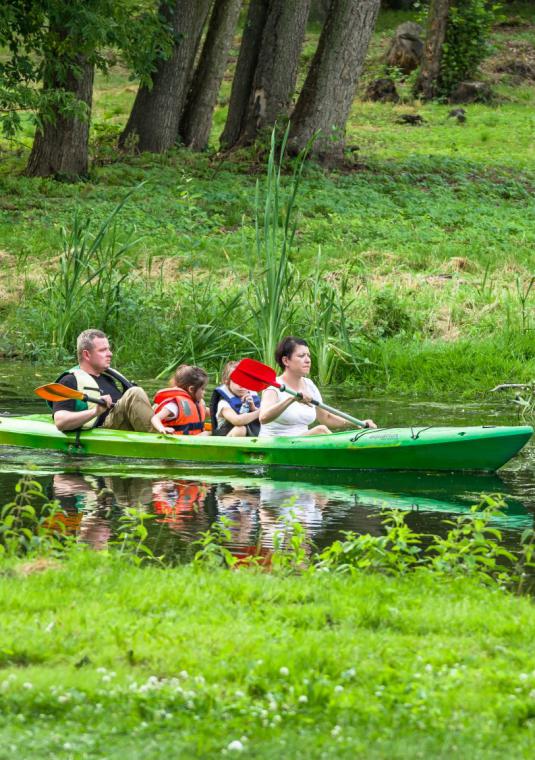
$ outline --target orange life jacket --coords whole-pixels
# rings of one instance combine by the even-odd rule
[[[165,425],[173,428],[176,435],[197,435],[203,432],[206,413],[204,405],[194,401],[190,395],[184,390],[180,388],[166,388],[158,391],[154,398],[155,407],[154,412],[156,415],[169,401],[174,401],[178,406],[179,412],[177,418],[165,421]]]
[[[164,522],[172,522],[176,516],[186,513],[198,513],[202,507],[206,496],[207,488],[202,484],[197,482],[176,480],[172,482],[172,486],[164,489],[161,484],[157,484],[153,491],[153,497],[152,501],[154,510],[157,514],[165,516]]]

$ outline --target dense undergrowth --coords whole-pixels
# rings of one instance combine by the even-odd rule
[[[224,520],[200,538],[195,561],[188,566],[164,567],[144,549],[143,518],[131,510],[126,516],[109,552],[87,551],[64,531],[56,504],[47,504],[37,482],[21,481],[14,500],[2,510],[0,543],[6,550],[0,561],[2,621],[0,632],[0,738],[3,749],[31,759],[51,755],[62,758],[135,756],[141,758],[230,756],[317,758],[447,757],[462,753],[475,758],[532,757],[534,747],[535,663],[531,646],[534,624],[532,600],[503,591],[516,572],[515,588],[532,562],[532,532],[524,537],[521,566],[500,545],[501,535],[491,524],[498,505],[490,498],[471,514],[454,520],[446,536],[425,547],[396,511],[386,515],[383,536],[347,534],[311,561],[297,523],[285,517],[267,568],[252,561],[239,564],[225,546]],[[431,558],[426,568],[416,569],[422,551]]]
[[[472,396],[504,382],[529,382],[535,375],[535,247],[533,123],[534,82],[507,73],[507,62],[519,53],[529,58],[535,48],[535,27],[527,5],[510,6],[511,24],[493,31],[494,55],[484,63],[484,75],[498,94],[493,105],[469,105],[464,125],[448,117],[449,105],[408,101],[408,82],[398,81],[406,101],[396,106],[356,100],[348,129],[349,154],[346,166],[328,174],[316,165],[305,165],[296,202],[295,231],[287,275],[285,329],[310,337],[320,383],[349,381],[378,392],[448,392]],[[255,184],[263,188],[267,149],[264,145],[235,155],[195,154],[179,148],[168,156],[119,156],[112,146],[128,112],[134,93],[123,70],[116,69],[108,79],[98,81],[92,142],[94,161],[90,181],[76,185],[20,177],[32,131],[28,123],[21,145],[4,145],[0,163],[1,351],[4,355],[53,362],[71,360],[74,335],[83,327],[99,325],[112,335],[118,365],[150,376],[164,372],[175,361],[204,364],[215,376],[228,357],[258,353],[262,343],[253,291],[266,270],[255,243]],[[85,278],[59,256],[76,249],[83,224],[95,235],[126,195],[142,183],[121,209],[117,225],[110,224],[102,254],[109,265],[87,285],[83,307],[76,309],[70,298]],[[407,16],[384,13],[371,48],[362,85],[381,72],[381,57],[394,26]],[[397,124],[399,114],[418,111],[426,121],[420,128]],[[228,93],[224,89],[214,123],[213,149],[222,124]],[[290,191],[292,165],[283,165],[282,193]],[[309,34],[303,55],[310,55],[316,36]]]

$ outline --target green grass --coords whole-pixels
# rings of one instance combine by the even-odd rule
[[[475,758],[532,757],[535,749],[535,659],[532,649],[534,622],[532,602],[478,586],[465,579],[447,583],[422,576],[421,582],[360,574],[350,579],[331,576],[282,577],[250,572],[209,572],[187,567],[163,570],[134,568],[126,562],[88,553],[47,571],[24,576],[9,569],[1,585],[2,627],[0,631],[0,740],[3,748],[26,758],[53,757],[218,757],[234,741],[242,741],[246,757],[345,758],[424,757],[445,758],[458,753]]]
[[[407,340],[399,337],[384,340],[370,351],[369,358],[372,363],[363,367],[362,384],[391,395],[401,394],[434,397],[453,395],[466,398],[486,396],[491,389],[502,383],[515,383],[520,376],[527,382],[535,374],[535,347],[532,335],[510,335],[505,334],[482,339],[462,340],[447,342]],[[463,385],[458,381],[463,378]]]
[[[302,296],[313,276],[320,246],[327,279],[337,284],[349,273],[348,318],[359,356],[372,360],[361,377],[351,369],[351,380],[384,389],[393,377],[399,387],[445,387],[433,379],[433,364],[426,357],[456,357],[447,378],[449,390],[477,392],[473,378],[501,374],[496,381],[531,379],[535,374],[532,351],[516,362],[507,350],[501,364],[494,356],[492,341],[495,335],[513,336],[512,345],[529,343],[534,327],[534,288],[523,305],[521,297],[535,271],[535,132],[533,83],[496,72],[497,63],[511,57],[518,44],[535,51],[535,17],[528,4],[515,3],[507,12],[528,22],[494,30],[494,55],[483,64],[483,74],[494,86],[499,97],[493,105],[469,105],[465,125],[448,118],[448,104],[407,102],[395,106],[356,99],[347,129],[354,162],[330,174],[315,165],[306,166],[297,200],[298,220],[293,257],[294,279]],[[226,77],[215,116],[210,152],[195,155],[179,147],[166,156],[117,156],[112,142],[126,120],[137,87],[119,65],[107,77],[97,76],[92,145],[94,160],[90,181],[76,185],[20,177],[33,131],[29,120],[19,143],[0,155],[0,310],[4,318],[0,339],[0,352],[42,359],[55,326],[43,319],[39,296],[44,270],[52,271],[61,249],[61,228],[70,226],[77,207],[90,217],[95,231],[130,189],[143,180],[147,183],[121,211],[121,226],[142,239],[136,251],[135,281],[120,306],[120,327],[112,334],[118,347],[117,359],[146,374],[160,372],[181,349],[180,337],[195,328],[192,288],[182,286],[191,276],[204,278],[210,270],[210,324],[226,311],[217,302],[242,287],[241,305],[225,317],[224,329],[240,331],[244,340],[222,338],[213,352],[196,351],[195,358],[249,351],[258,338],[246,304],[254,236],[254,191],[257,178],[265,172],[265,154],[260,147],[225,157],[214,154],[226,112],[231,77]],[[370,79],[383,73],[382,57],[393,29],[409,15],[391,12],[382,14],[371,45],[359,93]],[[292,329],[306,332],[308,303],[301,297]],[[420,128],[397,124],[399,114],[418,111],[426,121]],[[415,385],[403,354],[431,373]],[[318,30],[311,29],[304,46],[303,61],[312,56]],[[460,359],[467,345],[478,369],[467,376],[468,366]],[[176,337],[170,325],[154,336],[154,324],[174,323]],[[98,302],[87,318],[98,320]],[[405,99],[410,85],[398,81]],[[149,348],[139,357],[139,340]]]

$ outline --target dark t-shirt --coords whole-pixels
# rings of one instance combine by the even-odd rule
[[[116,386],[111,379],[104,375],[93,376],[100,390],[100,395],[110,395],[114,404],[117,402],[123,394]],[[53,416],[58,410],[75,411],[75,400],[67,400],[53,403]],[[61,378],[61,384],[73,389],[78,389],[75,376],[70,373]],[[97,427],[102,425],[110,410],[105,410],[98,418],[96,425]],[[92,395],[96,396],[96,390],[92,394],[89,390],[88,395]]]

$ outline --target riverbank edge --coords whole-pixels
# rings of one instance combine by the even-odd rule
[[[398,579],[361,573],[349,578],[330,574],[276,575],[253,570],[215,571],[188,566],[175,568],[135,567],[123,558],[81,551],[60,562],[2,563],[0,651],[0,742],[25,757],[119,757],[127,752],[134,757],[214,757],[241,752],[251,757],[445,757],[460,751],[475,758],[498,758],[506,749],[516,757],[532,757],[535,749],[535,659],[532,647],[535,619],[532,602],[465,578],[449,580],[427,574]]]

